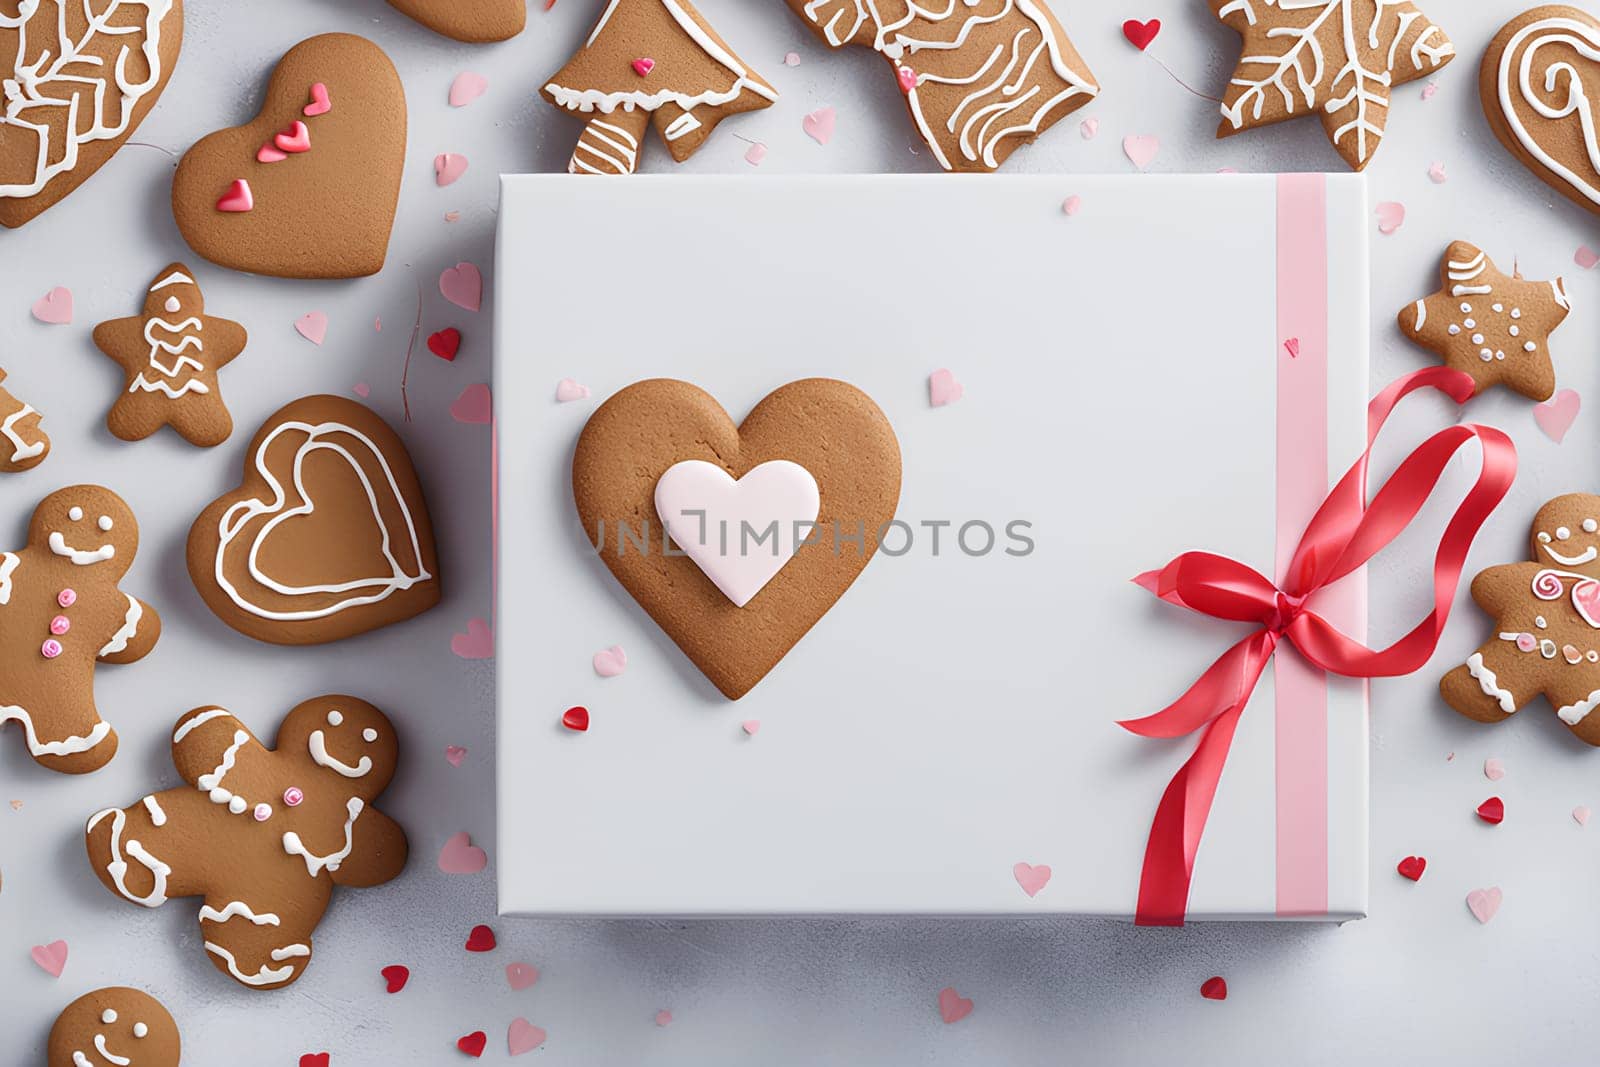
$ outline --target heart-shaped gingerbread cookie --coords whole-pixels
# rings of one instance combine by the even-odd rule
[[[573,461],[574,496],[587,536],[615,577],[724,695],[737,700],[758,683],[845,593],[873,556],[898,504],[901,480],[900,448],[890,423],[870,397],[847,383],[825,379],[798,380],[769,393],[738,426],[709,394],[681,380],[657,379],[635,383],[611,397],[591,416],[579,439]]]
[[[1559,4],[1534,8],[1507,23],[1491,42],[1480,67],[1480,92],[1487,119],[1503,145],[1546,183],[1591,212],[1600,213],[1600,145],[1591,116],[1600,105],[1600,19],[1580,9]]]
[[[262,111],[250,123],[212,133],[195,144],[181,159],[171,189],[174,214],[182,235],[198,254],[221,265],[253,273],[299,278],[340,278],[370,275],[382,269],[397,205],[406,146],[406,106],[402,84],[389,58],[377,45],[359,36],[335,33],[309,38],[287,52],[270,78]]]
[[[260,641],[293,645],[331,642],[409,618],[434,606],[440,599],[439,569],[430,520],[418,479],[402,441],[375,412],[343,397],[320,395],[295,400],[271,416],[257,433],[246,454],[243,483],[214,502],[194,521],[186,553],[191,576],[205,603],[228,625]]]
[[[439,34],[467,43],[487,43],[507,40],[521,33],[526,21],[526,0],[475,0],[471,3],[460,0],[388,0],[392,6]]]
[[[54,0],[13,0],[0,4],[0,225],[18,228],[74,191],[111,158],[132,135],[162,95],[178,59],[183,33],[183,0],[119,0],[113,3],[67,3]]]

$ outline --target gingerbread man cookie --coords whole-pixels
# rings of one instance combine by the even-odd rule
[[[49,452],[51,442],[40,426],[41,417],[35,409],[19,400],[8,391],[0,386],[0,473],[16,473],[32,469],[44,461]],[[6,372],[0,367],[0,384],[6,380]]]
[[[313,934],[336,886],[375,887],[399,875],[409,849],[402,827],[372,806],[395,773],[400,748],[392,724],[377,708],[354,697],[333,695],[311,699],[291,710],[279,730],[276,750],[268,750],[238,719],[222,708],[200,707],[179,718],[172,736],[173,762],[187,785],[150,795],[129,808],[101,810],[86,825],[89,862],[106,888],[133,903],[154,909],[172,898],[203,897],[199,918],[204,949],[217,969],[252,989],[276,989],[294,982],[311,962]]]
[[[720,121],[732,114],[769,107],[778,97],[772,86],[740,60],[687,0],[609,0],[585,44],[545,85],[541,94],[555,106],[584,116],[587,122],[568,165],[569,174],[630,174],[636,171],[644,134],[652,121],[676,161],[682,162],[699,149]]]
[[[1475,602],[1495,620],[1495,636],[1442,679],[1440,690],[1447,703],[1464,716],[1484,723],[1502,721],[1542,693],[1556,709],[1558,717],[1584,742],[1600,747],[1600,715],[1590,715],[1600,702],[1600,495],[1570,494],[1550,500],[1537,514],[1529,544],[1532,562],[1496,566],[1479,574],[1470,588]]]
[[[168,424],[191,444],[209,448],[225,441],[232,432],[233,421],[221,397],[217,372],[240,355],[247,341],[246,331],[239,323],[205,314],[203,296],[188,267],[176,261],[160,271],[147,292],[141,315],[99,323],[93,334],[96,345],[125,370],[124,388],[108,415],[107,424],[112,434],[125,441],[139,441]]]
[[[1538,401],[1548,400],[1555,391],[1555,375],[1549,348],[1549,334],[1567,318],[1571,308],[1562,279],[1534,282],[1500,272],[1480,248],[1459,240],[1448,247],[1441,265],[1442,285],[1438,291],[1407,306],[1397,317],[1402,331],[1416,343],[1440,355],[1447,367],[1467,373],[1476,383],[1478,393],[1501,383],[1523,395]]]
[[[69,1004],[57,1019],[49,1035],[47,1067],[180,1067],[181,1040],[177,1025],[168,1010],[155,998],[137,989],[113,986],[88,993]]]
[[[49,769],[76,775],[97,770],[114,758],[118,736],[98,715],[94,698],[94,670],[96,663],[131,663],[145,656],[156,644],[161,630],[159,615],[148,604],[120,590],[118,583],[132,563],[139,544],[137,524],[127,504],[109,489],[81,484],[49,495],[37,506],[32,518],[27,547],[18,552],[0,552],[0,702],[0,722],[18,721],[34,760]]]
[[[1100,88],[1045,0],[968,0],[958,3],[920,5],[906,0],[788,0],[789,4],[831,48],[868,47],[887,58],[916,127],[942,167],[947,171],[984,172],[996,170],[1012,153],[1097,96]]]
[[[437,33],[467,43],[489,43],[507,40],[521,34],[526,22],[526,0],[388,0],[392,6]]]

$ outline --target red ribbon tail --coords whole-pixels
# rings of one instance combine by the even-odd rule
[[[1185,736],[1205,727],[1231,708],[1245,702],[1273,652],[1277,640],[1265,631],[1257,631],[1236,643],[1221,656],[1175,701],[1160,711],[1138,719],[1122,720],[1118,724],[1129,731],[1144,737],[1173,738]]]

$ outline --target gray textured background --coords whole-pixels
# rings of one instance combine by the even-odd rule
[[[446,409],[464,385],[489,378],[489,318],[448,307],[436,293],[437,272],[462,258],[490,267],[497,172],[560,169],[579,128],[532,96],[586,32],[599,4],[586,0],[534,6],[525,35],[503,46],[465,47],[429,34],[376,0],[189,0],[188,43],[168,93],[134,140],[179,152],[203,133],[254,115],[265,75],[284,49],[317,31],[348,30],[373,36],[394,58],[408,87],[412,136],[399,220],[384,274],[349,284],[248,279],[195,262],[211,311],[246,322],[254,340],[223,386],[243,432],[292,395],[370,383],[372,404],[398,422],[398,378],[421,284],[426,328],[459,325],[467,341],[453,367],[421,354],[410,377],[415,421],[403,430],[429,488],[449,583],[444,605],[419,621],[353,642],[298,653],[254,644],[207,614],[184,574],[181,544],[192,514],[236,479],[240,440],[202,454],[168,436],[125,446],[101,427],[117,373],[88,340],[93,322],[131,313],[156,268],[186,254],[166,207],[171,159],[152,148],[129,147],[71,199],[19,232],[0,233],[0,355],[14,389],[45,412],[57,451],[37,473],[0,480],[0,542],[19,543],[34,500],[55,486],[100,479],[130,498],[146,540],[127,586],[163,609],[169,630],[152,658],[101,672],[100,693],[125,746],[110,769],[77,781],[37,772],[9,729],[0,740],[0,806],[0,1026],[13,1062],[36,1063],[51,1020],[68,999],[98,985],[125,981],[155,989],[182,1018],[192,1063],[295,1064],[300,1053],[329,1050],[336,1065],[453,1063],[455,1036],[480,1027],[491,1034],[487,1062],[504,1061],[505,1024],[520,1014],[550,1031],[541,1061],[577,1064],[1147,1062],[1299,1061],[1576,1062],[1591,1040],[1600,913],[1591,904],[1599,826],[1578,829],[1569,809],[1600,802],[1596,756],[1541,709],[1489,730],[1458,719],[1437,701],[1435,679],[1487,632],[1470,605],[1453,622],[1434,664],[1413,678],[1374,684],[1373,918],[1344,928],[1216,926],[1168,932],[1086,921],[795,921],[698,924],[499,921],[500,951],[480,958],[459,950],[467,928],[493,916],[491,876],[446,878],[433,865],[445,836],[461,828],[492,842],[492,667],[454,658],[448,638],[490,608],[486,431],[452,422]],[[341,894],[319,932],[319,956],[306,978],[283,994],[249,994],[205,963],[189,905],[144,914],[107,896],[82,862],[78,833],[86,813],[175,782],[163,740],[179,712],[200,702],[223,702],[268,734],[296,699],[337,689],[358,692],[402,720],[408,758],[382,806],[408,826],[416,856],[405,878],[383,889]],[[1428,3],[1463,53],[1424,103],[1420,83],[1397,90],[1391,134],[1370,170],[1373,201],[1404,201],[1409,219],[1395,236],[1374,239],[1374,382],[1423,365],[1385,312],[1434,288],[1437,255],[1451,238],[1469,238],[1539,278],[1565,272],[1577,309],[1555,342],[1561,384],[1600,398],[1592,345],[1600,287],[1571,257],[1600,227],[1526,173],[1495,144],[1478,110],[1475,67],[1484,45],[1520,0]],[[1226,81],[1237,47],[1196,1],[1053,4],[1104,87],[1103,98],[1012,159],[1010,170],[1055,173],[1129,171],[1119,143],[1130,132],[1161,136],[1157,171],[1338,169],[1315,120],[1215,143],[1215,105],[1190,95],[1120,38],[1122,18],[1162,16],[1168,25],[1151,51],[1208,92]],[[683,171],[775,172],[926,170],[888,70],[867,53],[828,56],[778,0],[704,0],[703,12],[784,94],[771,110],[729,121]],[[1523,476],[1470,562],[1477,567],[1521,556],[1531,511],[1550,494],[1595,487],[1596,421],[1587,413],[1560,447],[1537,431],[1527,401],[1500,394],[1475,401],[1471,416],[1507,428],[1522,449]],[[1373,568],[1374,636],[1392,635],[1419,612],[1427,546],[1416,535]],[[72,287],[79,306],[73,327],[39,326],[26,309],[55,284]],[[487,74],[490,93],[461,112],[444,103],[450,80],[463,68]],[[53,982],[28,961],[28,946],[59,938],[73,946],[64,977]],[[1500,916],[1480,928],[1461,904],[1467,889],[1495,884],[1507,893]],[[977,1000],[974,1014],[953,1028],[940,1025],[933,998],[948,983]],[[824,149],[801,133],[801,116],[825,103],[839,109],[838,133]],[[444,150],[468,155],[472,168],[455,187],[434,188],[431,158]],[[333,322],[321,349],[294,335],[292,321],[317,308]],[[1435,404],[1396,423],[1396,438],[1415,437],[1452,415]],[[376,971],[399,960],[414,970],[405,995],[384,997]],[[535,988],[512,994],[500,969],[514,959],[543,969]],[[1504,826],[1481,827],[1471,810],[1492,792],[1508,800]],[[1415,886],[1391,873],[1404,854],[1427,855],[1429,873]],[[1215,972],[1230,980],[1226,1004],[1201,1001],[1197,984]],[[753,170],[735,133],[767,142],[772,152]],[[1484,757],[1503,757],[1509,777],[1491,785],[1480,774]],[[471,750],[459,771],[442,759],[447,743]],[[1076,118],[1098,117],[1099,138],[1084,142]],[[1433,507],[1418,525],[1437,531],[1444,511]],[[1427,179],[1431,162],[1444,163],[1447,184]],[[676,1013],[664,1031],[651,1021],[661,1007]],[[646,167],[671,166],[652,148]]]

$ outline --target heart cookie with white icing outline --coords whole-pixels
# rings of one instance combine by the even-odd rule
[[[869,396],[847,383],[823,378],[794,381],[768,394],[737,426],[713,397],[691,384],[667,378],[635,383],[612,396],[593,413],[578,440],[572,466],[575,504],[589,541],[623,587],[726,697],[737,700],[755,686],[838,601],[870,561],[899,503],[901,452],[891,424]]]
[[[188,567],[199,593],[216,615],[239,632],[266,642],[297,645],[331,642],[410,618],[436,605],[441,597],[438,561],[424,495],[407,451],[395,432],[373,411],[347,398],[320,394],[295,400],[271,416],[256,434],[246,454],[243,484],[212,503],[194,522],[188,540]]]

